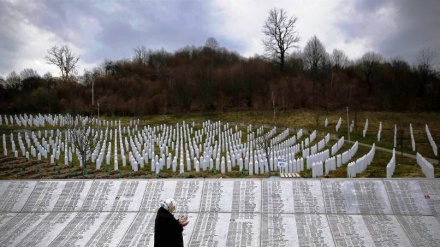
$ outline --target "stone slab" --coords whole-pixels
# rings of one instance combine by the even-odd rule
[[[410,215],[440,215],[440,182],[437,180],[386,180],[384,181],[393,210],[395,214]]]
[[[436,246],[440,241],[440,180],[436,179],[226,179],[164,179],[132,180],[119,179],[115,180],[52,180],[30,181],[0,181],[0,246],[154,246],[154,220],[161,199],[173,198],[179,203],[174,216],[187,215],[190,222],[183,232],[185,246]]]
[[[360,214],[392,214],[391,204],[389,202],[385,188],[381,180],[339,180],[341,179],[335,180],[330,179],[328,180],[321,180],[322,186],[322,191],[324,199],[326,211],[327,213]]]
[[[38,182],[36,181],[0,181],[0,212],[20,212],[27,200],[34,189]]]

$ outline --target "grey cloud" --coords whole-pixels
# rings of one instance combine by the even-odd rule
[[[9,74],[15,66],[17,62],[17,58],[15,57],[15,53],[23,44],[21,40],[18,36],[15,24],[17,21],[21,21],[22,17],[14,9],[12,4],[8,2],[4,1],[0,1],[0,74],[5,75]]]
[[[401,56],[409,62],[414,63],[415,61],[415,57],[421,48],[427,47],[435,51],[440,52],[440,20],[439,16],[440,12],[440,2],[436,0],[410,1],[412,0],[393,0],[398,14],[397,18],[398,30],[395,35],[389,36],[380,45],[379,51],[388,57]],[[440,57],[437,57],[437,62],[440,63]]]
[[[24,17],[28,23],[53,34],[65,41],[69,42],[82,49],[84,53],[80,58],[86,63],[100,63],[106,59],[117,59],[130,58],[133,50],[136,46],[144,45],[150,49],[158,49],[163,48],[168,51],[173,51],[188,45],[203,45],[208,37],[214,37],[219,41],[221,46],[240,52],[244,47],[236,41],[221,36],[214,28],[214,23],[223,21],[219,17],[212,14],[214,10],[208,1],[91,1],[85,0],[63,1],[28,1],[22,0],[10,4],[4,1],[0,1],[4,5],[9,5],[1,10],[7,15],[14,13]],[[1,37],[2,46],[0,50],[2,58],[6,50],[2,47],[13,46],[8,54],[10,59],[14,59],[13,52],[20,48],[20,44],[2,35]],[[89,27],[80,24],[80,19],[93,18],[97,23],[100,29],[90,33]],[[12,18],[6,22],[9,29],[13,29],[19,20]],[[1,65],[2,69],[10,70],[14,66],[10,64]],[[2,27],[3,23],[4,14],[2,14]]]
[[[440,52],[440,18],[438,17],[440,12],[440,2],[437,0],[425,0],[421,1],[403,0],[389,0],[385,1],[377,0],[364,0],[362,1],[356,1],[354,11],[351,15],[349,21],[345,21],[337,24],[348,40],[358,38],[368,38],[373,40],[373,49],[382,55],[386,58],[401,57],[410,63],[414,63],[417,52],[423,47],[427,47]],[[391,6],[396,15],[394,21],[396,25],[395,29],[389,30],[377,19],[377,14],[383,6]]]

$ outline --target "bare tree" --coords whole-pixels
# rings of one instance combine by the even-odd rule
[[[337,49],[334,49],[331,56],[331,61],[333,68],[335,68],[337,70],[345,68],[348,64],[348,58],[345,53],[341,50]]]
[[[271,172],[270,160],[272,151],[272,146],[270,142],[270,137],[267,132],[266,134],[262,134],[261,136],[257,138],[256,143],[257,147],[262,151],[265,156],[269,172]]]
[[[433,63],[436,56],[435,52],[429,48],[422,48],[416,57],[418,63],[417,67],[421,77],[421,81],[419,91],[420,96],[423,96],[425,93],[425,88],[428,82],[429,77],[434,74]]]
[[[345,68],[348,64],[349,62],[348,58],[345,53],[341,50],[337,49],[334,49],[330,57],[330,61],[332,66],[331,76],[330,87],[331,93],[334,94],[334,84],[338,82],[339,81],[338,77],[339,78],[338,74],[340,70]]]
[[[20,76],[21,80],[23,80],[34,77],[40,77],[37,71],[33,69],[29,68],[27,68],[25,69],[20,72]]]
[[[304,49],[303,55],[306,68],[310,69],[311,71],[316,73],[322,68],[323,68],[327,60],[328,56],[324,46],[319,39],[315,36],[313,36],[307,43]]]
[[[85,169],[88,156],[91,154],[94,143],[92,134],[93,122],[91,118],[87,117],[83,118],[79,117],[74,118],[73,116],[69,115],[67,117],[68,126],[67,133],[69,134],[70,140],[73,145],[78,153],[78,158],[83,168]]]
[[[68,81],[72,75],[76,74],[77,64],[78,62],[80,57],[72,53],[72,51],[68,45],[65,45],[61,47],[55,46],[51,47],[48,51],[49,56],[47,54],[45,58],[48,64],[52,64],[57,66],[60,70],[61,72],[62,78],[64,81]]]
[[[371,77],[379,65],[383,60],[382,56],[380,54],[373,52],[366,52],[360,59],[358,63],[367,83],[368,89],[368,95],[372,95],[372,86]]]
[[[215,38],[211,37],[209,37],[205,43],[205,47],[207,47],[213,50],[217,50],[219,48],[219,44]]]
[[[14,71],[13,71],[9,73],[9,74],[6,78],[6,83],[5,88],[8,89],[17,91],[21,90],[22,86],[22,83],[20,78],[18,74]]]
[[[294,29],[296,23],[298,18],[294,16],[288,18],[286,12],[282,9],[278,9],[274,8],[269,11],[269,16],[263,26],[263,30],[262,31],[266,37],[263,41],[264,47],[269,56],[279,61],[280,69],[282,71],[284,70],[285,58],[287,54],[288,49],[293,48],[298,48],[297,44],[300,39],[297,33]]]
[[[53,78],[52,74],[49,72],[48,72],[44,74],[43,77],[45,80],[52,80]]]
[[[147,50],[145,46],[142,46],[134,48],[133,61],[137,62],[141,64],[147,65],[148,64],[149,56],[151,52],[150,50]]]

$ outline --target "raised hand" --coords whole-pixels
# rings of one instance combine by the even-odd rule
[[[184,227],[189,224],[188,217],[186,216],[180,216],[178,220],[180,225],[183,227]]]

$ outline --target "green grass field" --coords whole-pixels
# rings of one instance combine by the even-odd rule
[[[349,121],[356,120],[354,129],[350,136],[350,140],[371,145],[375,143],[377,147],[392,149],[394,145],[394,124],[398,125],[398,134],[396,152],[396,169],[393,177],[425,177],[421,169],[417,164],[415,159],[405,157],[400,155],[401,151],[412,155],[418,152],[427,158],[435,159],[437,163],[433,163],[435,170],[435,177],[440,177],[440,169],[438,164],[438,157],[435,157],[425,132],[425,124],[428,124],[431,133],[438,146],[440,142],[440,115],[433,113],[401,113],[379,112],[360,112],[356,114],[349,113]],[[271,112],[236,112],[170,115],[144,116],[128,118],[104,117],[100,119],[112,121],[120,119],[123,126],[129,125],[130,120],[139,119],[141,126],[150,125],[185,123],[197,123],[195,130],[202,128],[200,124],[206,120],[226,122],[230,123],[230,127],[237,125],[242,132],[246,133],[246,126],[251,123],[254,130],[262,125],[268,126],[277,126],[277,135],[285,128],[295,129],[318,130],[318,136],[312,145],[321,140],[326,133],[330,133],[336,138],[343,136],[348,140],[346,111],[328,112],[320,112],[304,110],[298,110],[289,112],[276,112],[276,116]],[[23,158],[14,159],[10,153],[5,157],[0,160],[0,179],[45,178],[154,178],[180,177],[184,178],[203,177],[248,177],[247,171],[240,172],[236,166],[232,172],[224,174],[210,170],[180,174],[165,169],[159,174],[151,173],[149,163],[141,170],[137,172],[132,172],[129,166],[123,167],[119,165],[119,171],[114,171],[112,165],[103,165],[100,170],[93,169],[94,164],[88,164],[87,174],[77,165],[79,161],[75,160],[69,166],[48,164],[48,161],[27,161]],[[391,158],[391,153],[377,150],[371,165],[362,173],[356,177],[373,178],[386,178],[386,166]],[[10,133],[15,133],[24,129],[36,131],[50,129],[50,127],[38,128],[27,128],[15,126],[6,126],[4,124],[0,126],[0,134],[6,134],[8,143]],[[347,178],[347,165],[342,166],[325,177],[338,178]],[[416,145],[416,152],[412,152],[409,123],[412,123]],[[354,160],[368,153],[369,147],[360,146]],[[361,135],[367,117],[369,121],[369,127],[365,138]],[[380,121],[383,126],[380,143],[376,140]],[[336,123],[341,116],[342,124],[339,132],[335,130]],[[338,153],[344,152],[352,145],[346,142]],[[311,171],[307,170],[300,173],[302,177],[311,177]],[[333,138],[325,148],[330,148],[337,140]],[[267,177],[269,174],[261,174],[253,177]],[[324,126],[324,120],[328,119],[328,127]],[[242,142],[246,141],[245,133]],[[291,135],[297,131],[290,131]],[[271,175],[278,175],[274,171]]]

